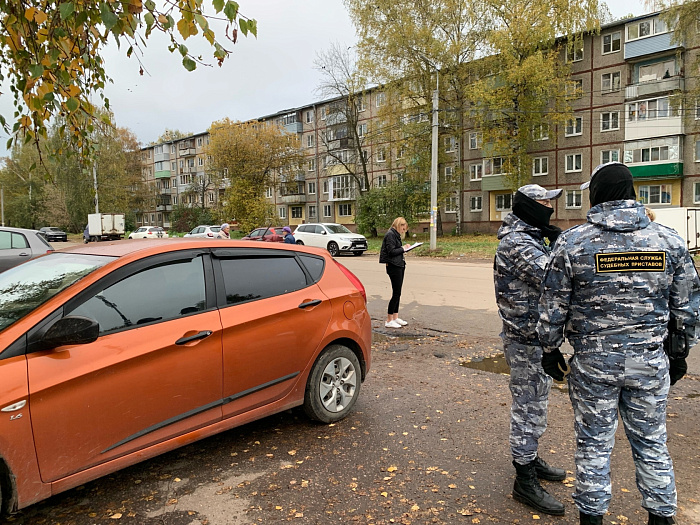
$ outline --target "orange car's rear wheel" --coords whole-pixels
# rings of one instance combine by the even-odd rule
[[[304,409],[309,418],[325,423],[331,423],[345,418],[351,410],[359,395],[361,384],[361,368],[356,355],[347,347],[340,345],[331,345],[318,358],[309,376],[304,401]]]

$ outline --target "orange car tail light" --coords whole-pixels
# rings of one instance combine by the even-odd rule
[[[338,266],[339,268],[344,274],[359,291],[363,297],[366,304],[367,302],[366,292],[363,285],[359,279],[352,272],[339,262],[334,260],[334,261]]]

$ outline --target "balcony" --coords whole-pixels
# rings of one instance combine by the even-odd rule
[[[169,205],[162,205],[162,204],[156,206],[156,211],[161,212],[168,211],[172,211],[172,205],[168,204]]]
[[[306,203],[306,194],[286,194],[279,197],[279,202],[286,204],[301,204]]]
[[[674,32],[667,32],[626,42],[624,45],[624,59],[627,60],[685,47],[683,44],[677,44],[672,42]]]
[[[292,123],[286,124],[282,127],[287,133],[294,134],[301,134],[303,131],[303,123],[301,122],[294,122]]]
[[[171,174],[171,170],[161,170],[159,171],[155,171],[154,174],[154,178],[159,179],[166,178],[170,178]]]
[[[505,175],[496,175],[492,176],[483,176],[481,182],[481,187],[482,191],[499,191],[503,190],[508,189],[507,181]]]
[[[183,148],[183,147],[179,148],[179,156],[182,157],[192,156],[196,155],[196,149],[193,145],[192,147],[187,147]]]
[[[650,163],[628,164],[629,169],[635,179],[646,178],[658,179],[679,178],[683,176],[683,162],[662,162],[660,163]]]
[[[683,91],[685,88],[684,78],[680,76],[675,76],[670,78],[660,79],[654,81],[638,83],[627,86],[625,96],[626,100],[641,98],[678,91]]]
[[[161,152],[163,153],[158,153],[154,154],[154,162],[157,162],[170,160],[170,153],[168,152]]]
[[[684,134],[683,118],[680,116],[671,116],[673,117],[629,121],[625,122],[625,136],[624,140],[627,141]]]

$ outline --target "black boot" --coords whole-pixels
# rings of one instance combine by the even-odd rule
[[[591,515],[580,512],[580,525],[603,525],[603,515]]]
[[[514,499],[531,507],[543,513],[547,514],[560,516],[565,514],[565,508],[563,504],[557,500],[542,488],[537,478],[535,461],[525,465],[520,465],[514,461],[513,464],[516,470],[516,477],[512,494]]]
[[[535,460],[535,470],[538,478],[543,479],[550,481],[563,481],[566,477],[566,471],[563,469],[553,467],[547,464],[543,459],[538,456]]]
[[[649,516],[648,525],[672,525],[677,524],[673,516],[665,517],[653,514],[654,513],[649,512]]]

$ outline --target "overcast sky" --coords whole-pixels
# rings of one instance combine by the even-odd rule
[[[195,133],[205,131],[213,121],[228,117],[235,120],[246,120],[305,105],[321,98],[315,91],[321,75],[312,66],[317,53],[327,50],[334,41],[351,47],[356,41],[355,31],[341,0],[239,0],[241,13],[258,21],[258,37],[239,37],[237,44],[228,46],[234,51],[221,68],[199,66],[194,72],[187,72],[180,64],[179,54],[168,54],[166,40],[151,38],[142,62],[147,73],[140,76],[138,61],[125,58],[125,48],[110,47],[105,53],[108,72],[115,82],[106,89],[118,126],[130,128],[144,145],[158,138],[166,128]],[[647,12],[641,0],[608,0],[613,17],[619,18],[631,13],[637,16]],[[11,95],[3,89],[0,111],[11,118]],[[200,49],[207,59],[211,53],[203,44]],[[0,155],[4,154],[5,137],[0,139]],[[191,39],[186,43],[192,51]]]

